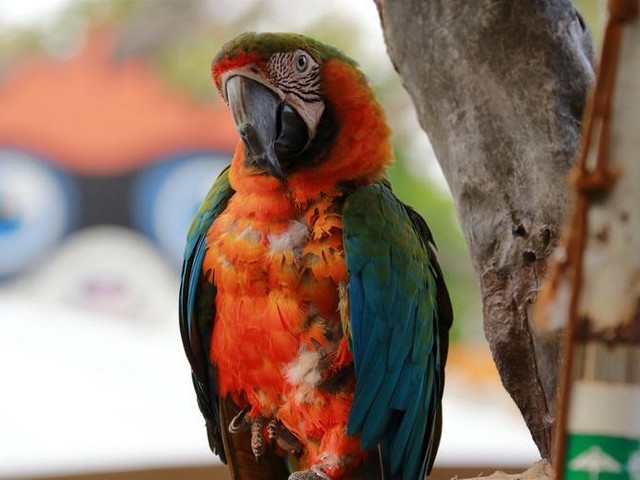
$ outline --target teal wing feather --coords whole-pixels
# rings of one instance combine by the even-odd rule
[[[183,264],[179,297],[179,320],[183,346],[192,369],[192,378],[200,410],[205,417],[210,447],[225,462],[219,419],[219,401],[209,364],[208,355],[215,308],[215,285],[205,281],[202,275],[202,266],[207,247],[206,242],[207,231],[217,216],[223,211],[234,192],[229,183],[228,167],[220,175],[206,196],[195,216],[188,232]]]
[[[349,435],[360,433],[362,448],[367,450],[379,444],[386,478],[406,480],[422,479],[430,471],[439,442],[441,421],[441,400],[444,383],[444,368],[448,346],[448,333],[452,320],[451,303],[432,246],[431,234],[424,220],[414,211],[398,200],[385,182],[359,188],[347,197],[343,210],[343,232],[346,261],[349,275],[349,301],[350,341],[356,373],[356,389],[348,427]]]

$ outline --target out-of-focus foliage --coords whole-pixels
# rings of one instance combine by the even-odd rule
[[[605,11],[602,0],[573,0],[576,7],[583,16],[587,24],[591,30],[594,38],[594,44],[596,47],[596,51],[598,51],[598,46],[600,41],[603,24],[603,12]]]

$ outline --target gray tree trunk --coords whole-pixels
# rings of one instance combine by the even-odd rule
[[[416,107],[421,125],[427,133],[452,191],[480,283],[483,302],[484,329],[505,388],[516,402],[543,457],[550,455],[558,358],[558,341],[535,339],[529,324],[530,309],[546,271],[548,258],[557,242],[571,194],[565,182],[579,146],[580,124],[586,92],[593,79],[593,51],[589,33],[570,0],[376,0],[390,55]]]

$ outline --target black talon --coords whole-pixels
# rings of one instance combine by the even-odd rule
[[[303,449],[302,445],[297,438],[288,429],[284,428],[280,428],[278,434],[276,441],[279,447],[286,451],[290,453],[298,456],[302,454]]]
[[[251,405],[248,404],[232,419],[228,427],[228,433],[235,434],[247,431],[251,426],[251,424],[246,418],[247,413],[251,410]]]

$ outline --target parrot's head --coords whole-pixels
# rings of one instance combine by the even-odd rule
[[[282,181],[295,174],[313,169],[315,174],[324,166],[325,174],[341,172],[342,180],[372,176],[380,177],[391,158],[388,129],[383,113],[364,76],[353,61],[334,48],[302,35],[279,33],[250,33],[243,34],[226,43],[214,59],[212,69],[215,85],[230,108],[244,147],[244,166],[254,173],[264,173]],[[363,148],[360,144],[368,141],[371,148]],[[371,157],[358,163],[358,156]],[[374,149],[379,151],[377,156],[372,154]]]

